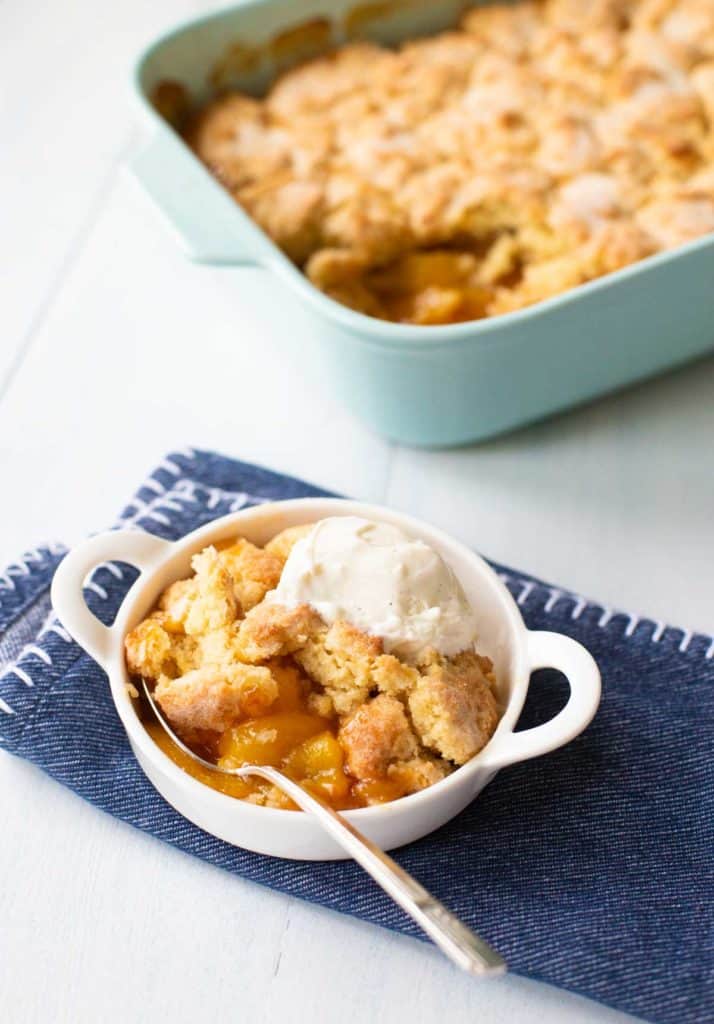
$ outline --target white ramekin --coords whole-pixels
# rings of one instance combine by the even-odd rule
[[[75,639],[107,671],[114,703],[142,769],[161,795],[187,819],[224,841],[261,853],[287,858],[315,860],[344,858],[344,854],[308,814],[254,806],[208,788],[181,770],[155,745],[141,723],[127,689],[128,678],[123,649],[124,636],[147,614],[167,584],[190,573],[190,556],[207,545],[239,534],[261,545],[285,527],[337,515],[356,515],[392,523],[433,545],[454,569],[478,615],[479,651],[493,658],[504,712],[492,740],[477,756],[433,787],[391,803],[345,812],[345,816],[383,849],[391,849],[424,836],[455,816],[482,790],[500,768],[550,751],[570,741],[584,729],[598,708],[601,678],[593,658],[580,644],[561,634],[527,630],[511,594],[481,557],[432,526],[386,508],[338,499],[309,498],[260,505],[220,518],[173,543],[139,530],[112,531],[86,540],[69,553],[58,568],[52,586],[52,601],[59,618]],[[106,627],[89,611],[83,596],[83,581],[98,564],[113,559],[134,564],[141,572],[123,601],[112,627]],[[514,729],[525,700],[532,670],[554,666],[567,676],[571,690],[566,706],[549,722],[514,734]]]

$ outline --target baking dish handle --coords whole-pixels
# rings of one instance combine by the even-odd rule
[[[217,184],[204,167],[179,138],[167,128],[158,132],[148,144],[129,159],[129,168],[179,239],[190,258],[202,263],[257,266],[267,262],[270,254],[269,242],[221,186]]]
[[[142,530],[120,530],[108,532],[89,538],[71,550],[62,561],[56,571],[52,582],[51,599],[54,610],[63,625],[74,639],[104,668],[117,641],[112,629],[104,625],[88,608],[83,593],[84,582],[89,574],[102,563],[112,560],[122,561],[134,565],[143,573],[154,567],[172,544]]]
[[[544,754],[568,743],[586,728],[597,710],[601,693],[601,678],[596,662],[587,650],[576,641],[564,635],[546,631],[529,631],[527,637],[530,671],[542,668],[556,668],[567,677],[570,688],[568,701],[558,714],[547,722],[533,728],[515,732],[496,732],[480,760],[484,766],[497,768]]]

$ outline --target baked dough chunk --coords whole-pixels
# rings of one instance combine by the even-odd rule
[[[131,674],[145,678],[149,681],[155,682],[161,675],[174,676],[180,675],[194,668],[197,664],[198,646],[195,639],[175,631],[172,627],[173,623],[167,623],[165,614],[159,610],[143,621],[126,636],[125,649],[128,668]]]
[[[237,637],[237,652],[242,661],[257,663],[265,660],[290,654],[304,647],[310,638],[325,630],[324,624],[318,614],[306,604],[291,608],[278,604],[264,602],[251,610],[240,625]]]
[[[185,617],[183,624],[186,634],[198,636],[230,624],[235,621],[240,611],[240,605],[236,597],[233,581],[224,564],[223,560],[214,547],[210,546],[193,556],[191,564],[195,574],[195,588],[192,594],[188,591]]]
[[[186,731],[205,730],[220,732],[228,728],[243,716],[256,716],[266,712],[278,696],[278,685],[268,668],[238,664],[203,666],[175,679],[162,675],[155,688],[153,695],[170,721],[177,729]]]
[[[410,760],[417,756],[418,745],[401,701],[387,695],[381,694],[358,707],[347,719],[340,729],[338,738],[345,751],[346,763],[350,772],[355,778],[366,781],[375,780],[385,776],[390,765],[396,762]]]
[[[276,587],[279,581],[283,566],[282,561],[272,553],[257,547],[243,538],[239,538],[230,546],[222,549],[218,555],[221,564],[228,572],[232,580],[236,597],[245,613],[261,602],[267,593]]]
[[[318,614],[306,604],[293,609],[273,602],[263,602],[252,610],[240,624],[234,649],[237,657],[242,661],[256,663],[291,654],[323,692],[316,693],[313,703],[322,713],[348,714],[374,690],[395,695],[407,694],[415,683],[419,673],[393,656],[384,654],[381,640],[363,633],[348,623],[339,620],[328,629]]]
[[[469,650],[449,659],[443,659],[433,653],[408,700],[408,706],[414,726],[424,745],[457,764],[463,764],[483,748],[493,734],[499,718],[498,705],[489,685],[490,661]]]
[[[387,778],[397,784],[407,794],[413,793],[429,787],[447,776],[450,771],[450,766],[443,760],[432,757],[419,756],[415,758],[390,764],[387,770]]]
[[[382,640],[363,633],[347,622],[338,620],[326,632],[313,636],[295,654],[295,658],[312,679],[320,685],[332,700],[336,712],[340,715],[348,714],[365,701],[374,685],[373,668],[382,651]]]
[[[161,622],[158,616],[153,615],[140,623],[126,638],[125,647],[127,662],[130,673],[152,680],[157,679],[161,674],[169,671],[173,657],[172,638]]]
[[[264,550],[279,559],[284,563],[287,559],[297,541],[306,536],[314,527],[315,523],[309,523],[292,527],[288,527],[279,533],[266,544]]]
[[[157,606],[164,614],[163,621],[166,629],[177,634],[185,633],[185,623],[192,605],[199,598],[199,588],[198,581],[195,576],[189,579],[180,580],[170,585],[161,595]]]
[[[374,683],[381,692],[404,698],[414,687],[418,679],[418,672],[414,667],[403,662],[391,654],[384,654],[375,660],[372,670],[372,675]]]
[[[396,57],[381,47],[367,43],[352,43],[327,56],[318,58],[295,68],[280,77],[271,90],[265,102],[269,112],[279,120],[289,124],[308,115],[330,113],[350,96],[363,90],[365,79],[365,69],[369,68],[370,74],[379,73],[383,66],[392,67]]]
[[[176,637],[186,634],[193,637],[200,637],[207,633],[233,623],[240,612],[240,607],[235,595],[232,579],[222,564],[215,547],[208,547],[193,557],[191,564],[195,575],[189,579],[176,581],[162,593],[158,603],[158,610],[127,637],[127,656],[131,658],[129,646],[136,647],[136,634],[140,628],[153,620],[159,622],[163,630]]]

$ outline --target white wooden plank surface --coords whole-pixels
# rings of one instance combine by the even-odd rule
[[[0,169],[0,223],[4,242],[0,259],[0,303],[3,335],[0,344],[0,391],[5,376],[16,364],[17,354],[31,343],[33,334],[62,283],[66,267],[80,251],[95,214],[101,206],[134,129],[125,111],[128,101],[128,68],[141,47],[171,19],[188,15],[201,6],[193,0],[175,0],[146,4],[139,0],[129,0],[113,8],[80,0],[57,4],[48,0],[14,1],[0,4],[0,127],[2,134]]]
[[[0,564],[43,538],[72,540],[111,521],[128,493],[166,450],[186,444],[214,447],[370,500],[385,501],[435,522],[491,555],[613,603],[706,630],[712,630],[713,427],[713,361],[501,440],[449,453],[413,452],[387,445],[349,417],[306,369],[311,338],[300,310],[262,272],[198,268],[184,262],[121,167],[122,156],[135,138],[126,87],[127,68],[139,46],[164,25],[201,6],[188,0],[112,5],[6,0],[0,6],[0,75],[13,89],[0,89],[3,272],[0,281],[0,475],[3,495]],[[409,1022],[454,1021],[601,1024],[629,1019],[577,997],[516,978],[485,984],[458,975],[430,948],[260,889],[194,861],[98,813],[31,767],[0,757],[0,971],[3,1017],[14,1024],[213,1019]]]

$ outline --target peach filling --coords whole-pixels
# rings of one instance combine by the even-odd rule
[[[284,663],[270,666],[279,683],[279,695],[269,713],[247,719],[218,734],[194,733],[183,736],[184,742],[202,756],[215,762],[219,768],[237,768],[247,765],[263,765],[275,767],[336,809],[346,809],[389,801],[405,795],[406,787],[388,779],[367,782],[355,780],[345,770],[343,749],[337,738],[338,720],[309,713],[303,694],[303,685],[299,671],[291,665]],[[144,724],[155,743],[182,769],[202,783],[227,795],[282,809],[297,809],[296,805],[278,789],[259,777],[244,779],[203,768],[178,747],[155,720],[151,720],[146,711]]]

